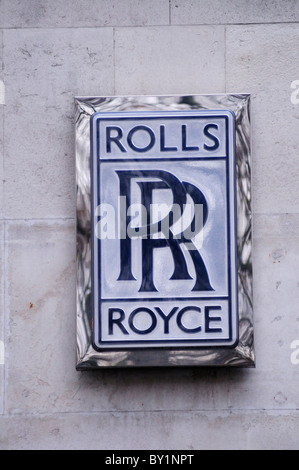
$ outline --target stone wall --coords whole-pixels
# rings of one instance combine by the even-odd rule
[[[0,449],[295,449],[299,447],[299,268],[299,93],[299,0],[60,0],[1,0],[0,5],[0,318]],[[254,302],[256,369],[143,369],[79,372],[75,370],[76,337],[75,328],[75,195],[74,96],[97,95],[243,93],[252,94],[252,142]]]

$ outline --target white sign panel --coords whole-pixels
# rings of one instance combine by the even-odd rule
[[[236,246],[235,129],[235,115],[230,111],[198,110],[170,111],[98,112],[91,117],[91,145],[92,242],[93,344],[97,350],[142,348],[211,347],[234,347],[238,340],[238,308]]]

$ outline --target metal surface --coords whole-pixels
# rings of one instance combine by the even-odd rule
[[[250,127],[250,95],[237,95],[156,96],[92,97],[75,98],[76,116],[76,161],[77,205],[77,369],[83,370],[91,368],[108,367],[197,366],[234,366],[253,367],[255,363],[253,341],[252,280],[251,200]],[[92,310],[92,261],[91,256],[92,238],[91,179],[90,118],[98,112],[105,113],[132,113],[142,111],[149,113],[186,112],[191,110],[213,110],[234,112],[235,118],[236,161],[235,165],[236,179],[237,235],[238,317],[237,333],[238,341],[234,347],[198,347],[194,344],[190,347],[172,344],[171,347],[156,347],[98,350],[93,344],[93,336],[94,328]],[[113,184],[112,173],[106,164],[105,180]],[[176,163],[172,163],[172,171],[180,171]],[[147,144],[135,141],[135,145],[143,148]],[[109,283],[105,282],[109,292]],[[179,174],[185,179],[186,174]],[[169,169],[165,165],[163,170]],[[164,165],[159,162],[160,168]]]

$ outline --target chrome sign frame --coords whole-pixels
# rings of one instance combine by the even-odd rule
[[[226,95],[75,97],[76,127],[77,258],[77,370],[110,367],[234,366],[255,367],[253,336],[252,268],[250,94]],[[191,294],[194,307],[188,308],[181,286],[187,283],[188,274],[173,275],[172,279],[183,278],[183,284],[173,280],[174,289],[166,287],[161,299],[156,295],[153,280],[145,273],[142,278],[141,295],[136,288],[136,282],[128,282],[130,276],[135,279],[127,265],[119,275],[120,283],[115,283],[116,273],[106,269],[114,252],[118,254],[120,243],[95,235],[102,213],[95,214],[102,200],[114,207],[116,199],[106,187],[133,187],[133,180],[147,202],[152,198],[154,190],[172,189],[173,198],[181,204],[186,196],[201,203],[205,211],[206,200],[196,184],[196,172],[206,173],[209,183],[216,189],[220,182],[226,189],[227,201],[215,214],[219,218],[224,207],[228,208],[219,225],[231,227],[222,237],[227,248],[218,250],[218,280],[213,287],[200,287]],[[201,149],[192,140],[193,131],[187,136],[187,124],[207,139]],[[123,252],[130,250],[135,241],[123,240]],[[182,150],[192,156],[185,171]],[[206,324],[198,325],[198,317],[188,310],[199,311]],[[186,238],[171,251],[176,266],[174,253],[186,242]],[[183,132],[179,146],[175,139],[180,128]],[[102,311],[103,321],[97,307],[104,304]],[[152,246],[166,246],[164,241]],[[209,124],[211,118],[220,125]],[[211,177],[216,170],[217,177],[214,181]],[[147,251],[153,247],[146,241]],[[213,203],[221,198],[215,194]],[[212,306],[216,298],[218,307]],[[176,288],[180,295],[175,296]]]

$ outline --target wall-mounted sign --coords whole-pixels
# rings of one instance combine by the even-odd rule
[[[179,97],[132,97],[76,98],[77,220],[78,249],[77,254],[77,333],[78,353],[77,368],[192,365],[229,365],[254,366],[253,340],[250,200],[250,152],[249,95],[200,96]]]

